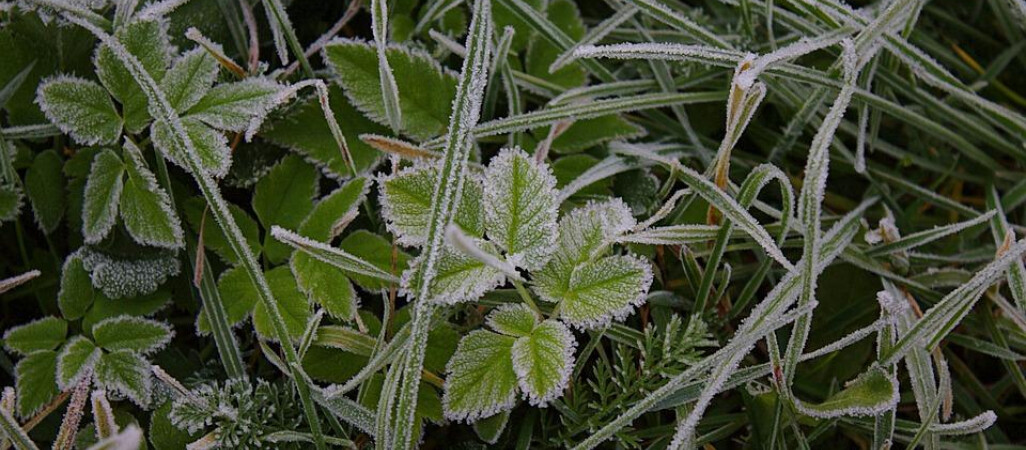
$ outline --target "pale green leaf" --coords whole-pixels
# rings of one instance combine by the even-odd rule
[[[15,368],[16,399],[18,415],[22,417],[31,417],[59,393],[59,389],[55,380],[55,374],[57,366],[57,353],[49,350],[42,350],[31,353],[21,360]]]
[[[231,164],[231,150],[226,136],[222,133],[211,128],[196,117],[188,116],[182,118],[182,123],[199,157],[201,163],[207,173],[216,178],[221,178],[226,175]],[[156,120],[151,127],[151,137],[155,146],[171,161],[182,168],[188,170],[183,150],[175,144],[171,130],[166,121]]]
[[[145,354],[152,353],[159,350],[169,343],[174,334],[170,326],[164,323],[149,319],[132,316],[121,316],[107,319],[95,324],[92,328],[95,344],[107,351],[126,349]]]
[[[8,329],[3,336],[4,346],[10,351],[23,355],[27,355],[38,350],[52,350],[64,342],[67,332],[67,322],[57,317],[50,316]]]
[[[831,418],[845,416],[864,416],[878,414],[895,406],[898,401],[898,384],[896,379],[881,367],[873,367],[848,384],[844,389],[819,404],[807,404],[797,400],[795,404],[799,411],[810,416],[820,418]]]
[[[56,373],[56,382],[64,390],[72,387],[91,371],[101,355],[100,349],[96,347],[92,341],[82,336],[76,336],[67,342],[61,350],[57,358]]]
[[[438,177],[438,168],[436,164],[416,166],[391,175],[379,177],[378,181],[382,206],[382,215],[386,218],[389,231],[395,234],[399,243],[408,246],[421,245],[426,241],[431,210],[431,201]],[[479,181],[469,175],[463,187],[459,205],[456,209],[453,222],[469,235],[476,237],[483,236],[484,214],[482,204],[483,190]]]
[[[214,87],[198,102],[188,110],[188,115],[220,130],[240,132],[245,131],[253,118],[262,117],[274,106],[273,100],[283,87],[270,79],[253,77],[238,82],[221,84]]]
[[[139,149],[126,140],[125,150],[127,178],[124,183],[120,201],[121,216],[128,233],[140,244],[163,248],[176,249],[184,247],[184,235],[179,218],[172,205],[170,197],[157,183],[155,176],[148,168]]]
[[[449,420],[473,422],[479,419],[512,409],[517,395],[517,377],[513,367],[512,349],[516,339],[483,330],[475,330],[466,335],[460,342],[455,353],[447,365],[448,372],[443,399],[444,414]]]
[[[501,306],[490,313],[487,318],[487,323],[490,328],[502,334],[517,337],[521,337],[530,335],[538,323],[538,318],[535,313],[530,307],[522,303],[514,303]]]
[[[448,125],[452,101],[456,92],[456,79],[451,72],[445,70],[429,55],[403,47],[389,46],[384,52],[395,79],[395,84],[401,94],[399,101],[403,133],[418,139],[425,139],[442,134]],[[383,125],[388,123],[383,100],[376,50],[372,44],[348,40],[338,40],[324,47],[324,59],[332,69],[350,101],[369,118]]]
[[[177,59],[161,81],[161,87],[172,107],[179,112],[183,112],[194,106],[209,91],[215,80],[218,69],[217,62],[209,53],[201,48],[196,48],[184,54]]]
[[[119,205],[124,185],[123,176],[125,169],[125,165],[115,152],[109,149],[105,149],[95,156],[85,188],[82,216],[83,226],[82,233],[87,243],[96,243],[104,239],[116,223]]]
[[[502,272],[484,263],[445,243],[438,253],[433,276],[431,280],[427,298],[417,298],[418,301],[426,301],[450,304],[476,300],[489,291],[504,283],[506,277]],[[410,269],[403,273],[401,288],[402,293],[412,299],[418,294],[414,291],[420,284],[422,273],[421,267],[426,256],[422,255],[412,261]],[[494,247],[480,239],[477,244],[484,251],[495,254]]]
[[[539,279],[538,289],[541,296],[546,300],[559,302],[558,308],[560,317],[575,327],[592,329],[602,325],[613,319],[621,320],[633,312],[634,308],[644,302],[645,296],[652,282],[652,270],[649,262],[641,258],[617,255],[602,258],[596,261],[583,264],[574,269],[563,290],[562,280],[555,286],[548,284],[549,280]]]
[[[546,320],[534,328],[530,335],[519,337],[512,347],[513,365],[521,390],[526,393],[530,403],[537,406],[544,405],[561,395],[563,390],[567,387],[574,364],[574,352],[576,341],[570,331],[561,322],[554,320]]]
[[[123,349],[103,354],[95,365],[97,385],[109,391],[124,395],[140,406],[145,408],[149,403],[152,383],[150,365],[141,355],[131,350]]]
[[[136,79],[108,46],[103,44],[97,48],[94,60],[97,74],[100,80],[107,89],[122,105],[126,128],[133,133],[141,131],[150,119],[148,101]],[[139,59],[146,71],[158,81],[162,78],[171,60],[170,43],[166,30],[166,24],[156,20],[136,20],[117,30],[116,37],[132,55]]]
[[[543,267],[553,249],[556,239],[556,222],[558,207],[555,188],[556,180],[548,167],[539,163],[520,149],[505,149],[492,159],[485,173],[483,181],[484,187],[485,226],[489,239],[505,251],[507,260],[514,265],[531,270]]]
[[[38,87],[37,102],[50,121],[81,144],[89,145],[98,144],[110,144],[116,142],[121,133],[122,120],[106,90],[94,82],[83,79],[65,76],[48,80]]]

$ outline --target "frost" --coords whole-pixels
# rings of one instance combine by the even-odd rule
[[[103,390],[94,390],[91,395],[91,400],[92,410],[97,439],[102,439],[117,434],[119,430],[115,418],[112,408]]]
[[[36,102],[52,124],[56,125],[65,133],[70,135],[81,144],[88,145],[114,143],[121,134],[122,122],[107,91],[102,87],[94,82],[70,76],[58,76],[44,81],[39,85]]]
[[[149,404],[152,385],[152,379],[149,365],[143,357],[134,351],[124,349],[102,354],[95,366],[97,384],[105,389],[125,396],[141,407],[145,407]]]
[[[538,323],[538,318],[534,312],[526,304],[520,303],[512,303],[503,305],[495,309],[487,316],[486,321],[489,327],[498,332],[507,335],[517,337],[529,336]]]
[[[424,253],[412,261],[409,268],[402,274],[401,293],[422,302],[434,302],[450,304],[476,300],[486,293],[503,284],[507,278],[503,273],[470,256],[448,244],[443,242],[443,246],[437,252],[433,273],[427,289],[421,290],[424,274],[424,265],[427,257]],[[474,244],[485,251],[495,252],[486,241],[478,240]]]
[[[573,54],[576,58],[604,58],[627,59],[657,59],[677,61],[686,61],[725,66],[732,65],[745,56],[744,53],[702,45],[689,45],[673,43],[626,43],[597,46],[591,45],[580,46]]]
[[[140,244],[169,249],[178,249],[184,247],[184,234],[179,218],[172,205],[170,197],[157,183],[155,176],[147,167],[140,150],[131,141],[126,140],[124,148],[127,161],[126,167],[128,176],[124,184],[120,200],[121,217],[130,235]]]
[[[981,432],[991,427],[997,421],[997,415],[992,411],[988,410],[978,415],[963,421],[941,424],[934,424],[930,425],[929,430],[931,433],[935,433],[939,435],[967,435]]]
[[[520,276],[513,265],[482,249],[480,245],[461,231],[459,227],[454,225],[449,225],[446,230],[446,242],[455,249],[472,258],[494,269],[515,280],[521,280]]]
[[[584,46],[589,46],[600,41],[622,24],[628,20],[634,17],[638,10],[636,7],[630,5],[619,9],[615,14],[588,30],[587,34],[573,45],[558,56],[549,66],[548,71],[551,74],[570,64],[576,55],[576,50]]]
[[[409,246],[425,244],[428,234],[433,194],[438,180],[440,168],[438,163],[431,163],[412,167],[387,176],[379,175],[377,180],[382,208],[382,215],[386,220],[387,229],[396,236],[398,243]],[[467,234],[478,237],[483,235],[484,214],[482,204],[483,190],[480,182],[475,176],[469,176],[463,184],[458,207],[454,208],[453,222],[461,227]]]
[[[223,178],[228,172],[231,162],[231,151],[227,137],[222,133],[212,129],[197,118],[187,116],[181,119],[181,123],[193,144],[200,162],[208,174],[215,178]],[[162,120],[156,120],[151,128],[151,137],[155,146],[169,161],[189,171],[189,167],[185,150],[179,146],[175,139],[170,125]]]
[[[178,112],[183,112],[195,106],[209,91],[216,78],[218,70],[217,62],[204,50],[197,48],[185,53],[177,59],[161,81],[161,88],[171,106]]]
[[[633,312],[634,308],[644,303],[653,275],[649,262],[641,258],[629,256],[611,256],[573,266],[568,278],[563,275],[558,278],[539,274],[535,288],[542,299],[551,302],[558,302],[559,317],[575,327],[586,329],[594,329],[606,324],[614,319],[621,320]]]
[[[393,276],[367,261],[324,243],[310,239],[280,227],[272,226],[271,235],[276,239],[310,255],[315,258],[345,271],[363,275],[389,282],[397,281]]]
[[[170,326],[164,323],[149,319],[133,316],[123,315],[98,322],[92,328],[92,332],[97,345],[109,351],[124,349],[132,350],[141,354],[155,353],[166,346],[174,336],[174,332]]]
[[[572,181],[559,190],[559,194],[557,198],[557,204],[561,203],[568,199],[574,194],[597,181],[611,177],[614,175],[625,172],[634,168],[623,159],[615,156],[609,156],[598,163],[592,166]]]
[[[892,409],[897,405],[899,398],[898,383],[896,378],[879,367],[874,367],[854,380],[848,383],[846,388],[822,403],[813,405],[795,400],[797,410],[809,416],[823,419],[845,416],[872,416]]]
[[[454,355],[447,364],[448,375],[443,396],[443,409],[448,420],[472,422],[510,409],[514,406],[517,395],[517,378],[513,368],[512,349],[516,339],[483,330],[476,330],[471,332],[461,340]]]
[[[78,384],[83,377],[91,376],[94,367],[101,355],[101,350],[94,345],[90,340],[82,336],[75,336],[65,344],[58,356],[56,368],[56,381],[61,390],[67,390]]]
[[[49,316],[21,325],[9,328],[3,335],[3,345],[8,351],[25,356],[39,350],[52,350],[64,342],[68,329],[67,322],[54,316]]]
[[[187,117],[192,117],[200,120],[217,129],[228,131],[242,132],[247,129],[253,117],[260,117],[266,115],[269,110],[274,107],[274,100],[283,87],[276,82],[266,78],[252,77],[239,82],[220,84],[211,89],[196,105],[189,109]]]
[[[531,405],[544,407],[547,403],[560,396],[568,384],[574,365],[574,352],[577,342],[564,324],[554,320],[548,320],[536,326],[529,336],[524,336],[517,339],[512,348],[513,367],[521,390],[526,393]]]
[[[107,149],[97,154],[94,158],[84,192],[84,202],[82,210],[83,236],[86,243],[97,243],[104,239],[116,223],[119,205],[124,186],[123,175],[125,171],[125,166],[118,156],[111,150]]]
[[[74,254],[81,257],[84,267],[90,274],[90,278],[94,287],[102,291],[104,295],[112,299],[144,295],[152,293],[169,278],[177,275],[180,270],[180,261],[170,254],[161,253],[156,255],[147,255],[135,257],[114,257],[88,247],[83,247]]]
[[[483,204],[485,212],[485,228],[489,239],[505,251],[507,260],[513,265],[531,270],[539,268],[546,263],[556,239],[556,222],[558,211],[556,192],[556,180],[547,166],[537,162],[519,148],[503,150],[492,159],[484,175],[484,187]]]

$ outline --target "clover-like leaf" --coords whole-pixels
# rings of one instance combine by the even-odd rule
[[[556,239],[556,222],[558,211],[557,195],[555,190],[556,180],[549,169],[521,150],[517,149],[505,149],[492,159],[485,173],[483,182],[484,187],[485,226],[489,239],[506,252],[507,258],[513,265],[529,269],[536,269],[543,266],[552,250]]]
[[[130,143],[126,143],[125,149],[127,178],[124,183],[120,201],[121,218],[128,232],[138,243],[161,248],[176,249],[184,246],[184,233],[178,216],[172,206],[170,198],[163,188],[158,185],[155,176],[148,168],[139,149]]]
[[[516,399],[518,380],[513,367],[512,350],[516,338],[502,335],[484,330],[474,330],[461,340],[455,353],[448,363],[443,404],[445,417],[451,420],[472,422],[512,408]]]
[[[821,403],[817,404],[809,404],[799,401],[795,402],[798,410],[804,414],[819,418],[832,418],[844,416],[868,416],[877,414],[892,408],[897,404],[899,395],[897,380],[880,367],[876,365],[852,381],[842,390]]]
[[[82,336],[76,336],[67,342],[61,350],[57,358],[56,373],[56,380],[61,389],[65,390],[75,385],[93,369],[101,354],[101,350],[90,340]]]
[[[87,145],[100,144],[110,144],[116,142],[122,131],[122,120],[106,90],[95,82],[68,76],[62,76],[48,80],[39,86],[37,94],[37,102],[50,121],[81,144]]]
[[[404,170],[395,174],[378,177],[383,216],[386,218],[389,231],[396,235],[399,243],[406,246],[422,245],[426,240],[431,207],[431,202],[438,176],[438,166],[434,164],[425,164]],[[478,238],[484,235],[483,227],[484,217],[482,205],[482,188],[480,182],[473,177],[468,176],[463,188],[453,221],[467,234]]]
[[[529,335],[520,337],[515,342],[512,349],[513,366],[516,373],[520,389],[527,394],[529,401],[532,405],[544,405],[558,397],[567,386],[574,364],[574,352],[576,341],[570,331],[561,322],[549,319],[536,326]]]
[[[127,315],[107,319],[95,324],[92,329],[95,344],[107,351],[126,349],[145,354],[154,352],[162,348],[170,341],[174,334],[170,326],[164,323],[149,319]]]
[[[420,300],[450,304],[476,300],[489,291],[504,283],[506,277],[502,272],[455,248],[451,244],[445,243],[438,256],[435,266],[435,273],[431,281],[428,298]],[[412,262],[410,268],[403,274],[401,287],[403,294],[412,298],[416,295],[413,291],[418,284],[425,255],[421,255]],[[495,254],[494,248],[484,240],[477,240],[477,244],[482,250]]]
[[[9,351],[25,355],[40,350],[53,350],[64,342],[67,332],[67,322],[57,317],[50,316],[8,329],[3,336],[4,345]]]
[[[112,150],[106,149],[95,155],[85,188],[82,216],[83,227],[82,232],[86,243],[96,243],[104,239],[116,223],[120,201],[124,186],[123,176],[126,168],[120,157]]]
[[[50,350],[38,350],[21,359],[15,368],[17,411],[21,417],[31,417],[54,398],[60,392],[54,377],[57,365],[57,353]]]
[[[97,384],[104,389],[124,395],[140,406],[145,408],[149,403],[152,383],[150,365],[145,358],[135,351],[124,349],[104,353],[97,362],[95,368]]]

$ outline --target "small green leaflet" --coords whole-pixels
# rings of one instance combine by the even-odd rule
[[[305,162],[297,155],[288,155],[256,184],[252,200],[252,207],[264,229],[269,231],[275,225],[290,229],[296,229],[313,208],[312,200],[317,195],[318,185],[318,173],[315,167]],[[283,262],[291,252],[286,245],[276,241],[269,232],[264,237],[264,252],[272,262]]]
[[[161,81],[161,87],[171,105],[176,111],[183,112],[196,105],[210,90],[215,80],[218,69],[217,63],[209,53],[199,47],[183,54],[174,63]]]
[[[54,150],[47,150],[36,156],[25,177],[25,190],[32,206],[36,223],[44,233],[50,234],[54,232],[60,224],[66,208],[65,195],[65,180],[62,174],[63,162]]]
[[[39,86],[36,100],[50,122],[59,127],[61,131],[72,136],[75,140],[84,145],[109,144],[115,143],[121,134],[122,120],[106,90],[95,82],[68,76],[61,76],[49,80]]]
[[[131,132],[136,133],[144,129],[150,118],[147,98],[136,80],[108,46],[102,44],[97,48],[94,58],[97,74],[104,87],[121,103],[127,129]],[[166,24],[156,20],[136,20],[118,29],[116,33],[118,39],[130,53],[139,59],[145,69],[156,81],[163,77],[171,58],[170,50],[171,46],[166,30]]]
[[[420,298],[416,300],[450,304],[476,300],[489,291],[503,284],[507,278],[502,272],[474,258],[455,248],[450,243],[444,242],[436,261],[434,275],[431,279],[428,298]],[[401,293],[409,298],[415,298],[421,275],[421,267],[425,258],[423,254],[412,261],[410,268],[402,274]],[[492,245],[482,240],[476,240],[477,245],[486,252],[496,254]]]
[[[126,141],[125,149],[127,176],[123,188],[120,201],[121,216],[128,232],[139,243],[160,248],[177,249],[184,246],[184,234],[178,217],[167,194],[157,183],[155,176],[147,167],[140,150],[131,141]]]
[[[187,112],[188,117],[196,118],[214,128],[225,131],[244,132],[254,117],[263,117],[274,105],[273,101],[282,88],[278,83],[266,78],[248,78],[242,81],[217,85],[213,88]]]
[[[120,316],[101,321],[93,326],[92,331],[96,345],[111,351],[126,349],[145,354],[152,353],[159,350],[169,343],[174,334],[169,325],[157,321],[133,316]]]
[[[472,422],[509,410],[513,407],[519,388],[533,405],[543,405],[559,396],[567,385],[574,362],[573,352],[577,342],[566,326],[556,320],[547,320],[539,323],[533,312],[523,304],[513,304],[498,308],[489,315],[488,322],[497,331],[514,331],[514,335],[501,334],[485,330],[475,330],[461,340],[448,366],[448,375],[443,402],[446,417],[452,420]]]
[[[82,376],[86,376],[98,360],[102,352],[92,341],[82,336],[76,336],[67,342],[61,350],[57,359],[56,376],[57,384],[64,390],[71,388],[79,382]]]
[[[124,395],[141,407],[145,407],[149,404],[151,389],[151,371],[149,362],[138,353],[127,349],[122,349],[108,353],[104,353],[96,364],[95,368],[97,385],[107,390]]]
[[[93,162],[85,188],[84,201],[82,213],[83,228],[82,232],[86,243],[96,243],[104,239],[116,223],[118,208],[123,188],[123,175],[125,171],[125,165],[113,150],[105,149],[94,157]]]
[[[38,350],[53,350],[66,340],[67,328],[67,322],[59,318],[51,316],[8,329],[3,336],[4,345],[9,351],[23,355],[27,355]]]
[[[276,340],[276,335],[272,324],[263,305],[256,302],[258,294],[250,281],[246,272],[236,267],[224,273],[218,283],[218,290],[227,310],[230,323],[238,322],[251,312],[254,327],[258,333],[266,339]],[[279,266],[265,273],[273,294],[279,305],[279,309],[292,338],[299,338],[304,332],[308,318],[311,314],[309,305],[305,296],[299,289],[288,266]],[[205,314],[200,316],[199,329],[204,330],[210,329],[206,325]]]
[[[552,250],[556,239],[556,221],[558,210],[555,187],[557,182],[549,169],[521,150],[517,149],[505,149],[492,159],[484,175],[484,186],[485,226],[489,239],[505,251],[507,259],[513,265],[533,270],[543,266]]]
[[[399,99],[403,132],[416,139],[422,140],[441,135],[448,126],[452,100],[456,92],[456,77],[449,71],[443,69],[433,57],[405,47],[389,46],[384,52],[395,79],[395,85],[402,94]],[[382,125],[388,124],[381,86],[376,49],[372,44],[348,40],[338,40],[324,47],[323,58],[331,68],[352,104],[369,118]]]
[[[31,417],[60,392],[54,377],[57,366],[57,354],[50,350],[41,350],[32,353],[20,360],[15,369],[17,399],[17,409],[18,415],[24,418]]]
[[[808,404],[798,401],[794,402],[799,411],[810,416],[820,418],[831,418],[845,416],[871,416],[895,407],[898,401],[898,384],[894,376],[888,374],[884,369],[877,366],[872,368],[851,382],[842,390],[820,404]]]
[[[231,151],[229,147],[227,138],[221,133],[211,128],[195,117],[182,117],[182,123],[191,140],[205,170],[212,176],[216,178],[222,178],[227,174],[231,161]],[[165,120],[156,120],[151,127],[151,135],[155,147],[161,151],[170,161],[187,170],[184,152],[175,144],[170,127]]]
[[[438,175],[438,164],[423,164],[386,176],[379,176],[378,181],[382,206],[382,215],[386,218],[389,231],[396,235],[400,244],[410,246],[424,244],[427,234],[431,200]],[[481,237],[484,233],[483,228],[484,216],[482,204],[483,190],[479,181],[468,174],[456,213],[454,221],[467,234],[474,237]]]

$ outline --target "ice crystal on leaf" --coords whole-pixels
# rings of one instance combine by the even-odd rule
[[[555,241],[557,208],[555,187],[556,181],[549,168],[537,162],[523,151],[517,148],[504,150],[491,160],[484,174],[484,187],[485,227],[489,239],[505,251],[507,258],[513,265],[531,270],[539,268],[545,263]]]

